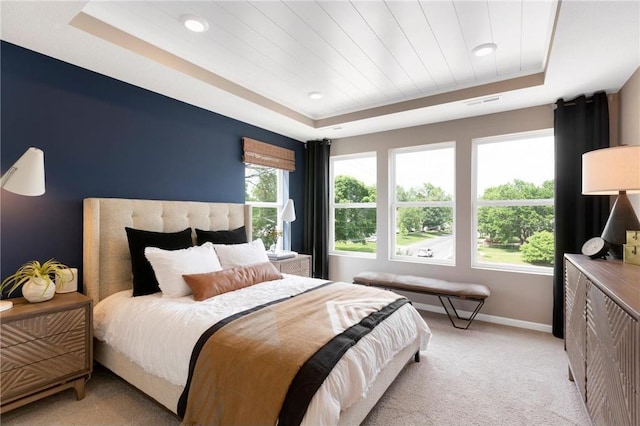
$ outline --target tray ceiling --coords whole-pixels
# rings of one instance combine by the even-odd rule
[[[303,140],[318,137],[332,138],[549,103],[562,96],[598,90],[618,89],[639,65],[638,28],[640,17],[638,2],[515,1],[448,1],[141,1],[55,2],[2,2],[2,39],[166,95]],[[591,86],[575,81],[562,91],[556,89],[576,64],[564,62],[573,56],[584,62],[581,52],[587,45],[618,65],[605,67],[598,59],[592,68],[582,68],[585,75],[600,71],[599,79],[590,79]],[[197,34],[186,29],[180,19],[187,14],[199,16],[208,22],[208,30]],[[496,43],[495,53],[478,58],[471,51],[482,43]],[[606,51],[608,42],[614,42],[621,51],[619,57]],[[322,93],[321,99],[310,99],[311,91]],[[69,41],[63,50],[50,44]],[[594,86],[599,80],[606,81],[607,86]],[[605,26],[611,19],[617,22],[611,27]],[[596,19],[604,22],[590,25]]]

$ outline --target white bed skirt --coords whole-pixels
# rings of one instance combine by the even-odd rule
[[[117,351],[98,339],[94,339],[94,359],[101,364],[143,392],[174,413],[177,411],[177,404],[184,387],[173,384],[159,377],[149,373]],[[419,350],[419,343],[417,339],[410,345],[401,350],[380,372],[370,387],[366,395],[346,410],[342,412],[340,416],[339,425],[355,425],[360,424],[407,363],[412,361],[413,357]]]

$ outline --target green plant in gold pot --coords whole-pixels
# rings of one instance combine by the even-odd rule
[[[68,270],[67,266],[53,259],[50,259],[43,263],[36,261],[31,261],[24,264],[13,274],[5,278],[0,285],[0,292],[8,288],[9,295],[22,285],[22,294],[28,301],[33,303],[45,301],[51,299],[55,292],[55,285],[53,279],[59,282],[63,282],[69,279]]]

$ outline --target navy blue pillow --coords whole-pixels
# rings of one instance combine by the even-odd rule
[[[246,232],[245,226],[243,226],[234,230],[212,231],[202,230],[196,228],[197,244],[201,245],[207,242],[210,242],[214,244],[239,244],[248,242]]]
[[[127,235],[131,257],[133,280],[133,296],[141,296],[155,293],[160,291],[160,288],[151,265],[144,255],[144,251],[146,247],[155,247],[167,250],[175,250],[188,248],[192,246],[192,234],[191,227],[179,232],[169,233],[147,231],[125,227]]]

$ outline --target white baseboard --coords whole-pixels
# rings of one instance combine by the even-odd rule
[[[478,313],[475,320],[521,328],[544,332],[548,333],[552,333],[552,325],[543,324],[520,320]],[[446,315],[444,308],[440,306],[436,306],[417,302],[412,302],[413,306],[421,310],[444,314]],[[473,313],[466,311],[458,310],[458,313],[462,316],[468,317]]]

